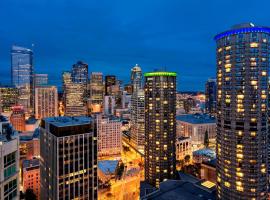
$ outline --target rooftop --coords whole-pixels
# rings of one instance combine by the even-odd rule
[[[54,126],[59,127],[73,126],[80,125],[90,124],[91,120],[91,118],[83,116],[70,117],[66,116],[61,116],[63,117],[54,117],[44,118],[43,120],[47,123],[53,124]]]
[[[32,168],[39,167],[40,164],[38,159],[32,159],[30,160],[23,160],[22,166],[24,167],[22,168]]]
[[[8,122],[8,121],[7,117],[6,117],[2,115],[0,115],[0,122]]]
[[[201,124],[216,123],[216,121],[215,117],[212,116],[208,114],[189,114],[185,115],[180,115],[176,117],[176,121],[177,120],[193,124]]]
[[[148,73],[144,73],[145,78],[146,77],[159,76],[172,76],[176,77],[177,75],[177,73],[175,72],[146,72]]]
[[[246,33],[255,32],[261,32],[270,34],[270,27],[266,27],[256,26],[252,23],[242,23],[244,24],[239,24],[232,27],[233,28],[229,30],[218,34],[213,38],[216,40],[218,40],[225,37],[233,35]]]
[[[114,174],[119,162],[118,160],[101,160],[103,161],[98,161],[98,167],[103,173],[107,175]]]
[[[141,199],[146,200],[199,200],[212,200],[216,199],[216,195],[215,188],[212,184],[211,187],[207,183],[207,187],[202,184],[205,184],[198,181],[197,183],[193,183],[185,180],[167,180],[169,181],[162,182],[159,189],[141,198]]]
[[[216,158],[216,154],[215,151],[212,150],[207,148],[203,148],[205,149],[200,149],[196,151],[193,152],[193,155],[202,156],[206,156],[214,159]]]

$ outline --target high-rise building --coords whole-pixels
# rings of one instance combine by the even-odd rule
[[[16,46],[12,46],[11,53],[11,67],[12,65],[11,73],[11,77],[12,85],[19,89],[19,99],[18,97],[19,104],[21,104],[27,112],[31,112],[33,107],[33,57],[33,53],[31,49],[29,49],[22,47]]]
[[[14,199],[18,200],[19,198],[19,190],[20,192],[19,185],[19,138],[17,132],[13,130],[12,126],[10,124],[6,118],[2,116],[0,116],[0,170],[0,199],[6,200],[7,199]]]
[[[116,85],[117,85],[116,76],[112,75],[109,75],[105,76],[105,95],[111,95],[110,91],[110,87]]]
[[[48,74],[34,74],[34,87],[42,86],[47,85],[48,85]]]
[[[39,200],[40,198],[40,167],[39,160],[37,159],[32,159],[30,160],[23,160],[22,165],[22,182],[23,190],[25,193],[27,189],[31,189],[36,196],[36,199]]]
[[[71,78],[71,73],[69,72],[64,72],[63,75],[63,83],[64,99],[65,115],[68,116],[77,116],[86,115],[87,111],[87,110],[84,97],[85,93],[85,89],[83,84],[79,83],[74,83]]]
[[[216,94],[217,96],[216,89],[217,91],[216,79],[208,79],[208,80],[205,85],[205,104],[206,112],[212,114],[216,115]]]
[[[88,82],[88,64],[85,63],[81,61],[78,61],[77,63],[72,66],[71,77],[72,75],[72,82],[77,83],[81,83],[85,85],[85,90]]]
[[[12,109],[12,113],[10,117],[10,122],[15,130],[20,131],[20,132],[25,131],[25,123],[26,125],[25,120],[25,114],[22,106],[13,106]]]
[[[142,85],[143,80],[141,68],[137,65],[131,70],[131,84],[132,88],[131,105],[131,134],[130,132],[131,140],[132,142],[135,147],[138,150],[143,153],[144,152],[145,132],[145,114],[144,110],[145,106],[145,102],[143,84]]]
[[[175,147],[176,137],[176,78],[177,74],[173,72],[150,72],[144,74],[145,78],[145,180],[150,184],[156,187],[159,187],[160,183],[168,179],[175,179],[176,165]]]
[[[104,114],[107,115],[114,115],[115,111],[115,108],[116,104],[115,97],[113,96],[104,96],[103,111]]]
[[[268,139],[268,93],[269,57],[269,51],[270,28],[255,26],[250,23],[232,27],[232,29],[219,34],[215,36],[217,46],[216,50],[217,62],[217,159],[217,190],[219,199],[267,199],[268,183],[268,174],[267,169],[268,165],[267,148],[269,144]]]
[[[122,133],[121,128],[122,124],[119,118],[118,118],[111,116],[103,116],[101,114],[97,115],[97,125],[98,145],[98,155],[99,157],[110,156],[114,155],[115,156],[121,156],[122,142]]]
[[[18,99],[19,93],[18,89],[14,87],[4,86],[0,86],[0,112],[10,112],[12,111],[12,107],[18,104]]]
[[[102,112],[102,108],[104,92],[103,78],[103,74],[99,72],[92,72],[90,76],[90,83],[89,87],[90,93],[90,97],[89,101],[90,105],[90,113],[98,113]]]
[[[39,86],[35,88],[35,115],[36,119],[41,119],[47,117],[53,117],[58,116],[58,98],[57,87],[55,86]]]
[[[41,132],[40,136],[41,156],[41,199],[74,199],[97,200],[97,189],[98,185],[97,170],[97,134],[94,122],[91,118],[85,117],[54,117],[50,118],[41,119]]]

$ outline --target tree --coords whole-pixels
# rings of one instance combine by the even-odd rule
[[[24,196],[25,198],[25,200],[37,200],[37,198],[32,189],[27,189]]]
[[[209,146],[209,139],[208,132],[206,129],[204,136],[204,144],[205,148],[208,148]]]
[[[185,164],[188,164],[190,161],[190,155],[186,155],[184,158]]]

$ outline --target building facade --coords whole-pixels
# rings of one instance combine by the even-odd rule
[[[122,142],[122,134],[121,127],[122,123],[121,123],[120,119],[112,116],[108,117],[108,116],[97,115],[97,125],[98,145],[98,156],[100,157],[113,156],[121,156]]]
[[[19,145],[19,141],[18,134],[14,131],[12,127],[6,118],[2,116],[0,116],[0,175],[1,173],[0,180],[0,199],[7,200],[11,199],[18,200],[19,200]]]
[[[39,86],[35,88],[35,115],[36,119],[41,119],[47,117],[53,117],[58,116],[58,96],[57,87],[55,86]]]
[[[13,106],[12,109],[12,113],[10,117],[10,122],[15,130],[20,131],[20,132],[25,131],[26,126],[25,119],[25,114],[22,106]]]
[[[90,94],[90,102],[89,100],[90,113],[98,113],[102,112],[103,99],[104,95],[103,75],[101,72],[92,72],[90,76],[90,82],[89,86]]]
[[[150,184],[156,187],[159,187],[160,183],[168,179],[174,179],[176,170],[175,142],[176,138],[176,119],[175,121],[176,113],[176,73],[172,72],[151,72],[144,74],[145,78],[145,180]]]
[[[180,136],[181,137],[177,137],[176,142],[176,160],[184,160],[186,155],[192,156],[192,146],[191,139],[190,137],[186,137]]]
[[[216,113],[216,100],[217,90],[216,79],[208,79],[208,80],[205,85],[205,106],[206,112],[215,115]]]
[[[268,183],[268,148],[269,144],[268,139],[268,97],[269,91],[268,87],[269,65],[269,50],[270,28],[255,26],[251,23],[232,27],[232,29],[219,34],[215,36],[217,46],[216,50],[217,74],[217,169],[217,190],[219,199],[267,199]]]
[[[210,142],[215,143],[216,139],[216,121],[215,117],[212,116],[207,114],[189,114],[187,115],[180,115],[176,117],[177,127],[177,136],[189,137],[191,138],[192,148],[193,151],[201,148],[204,147],[204,141],[207,133],[207,136]]]
[[[145,102],[143,84],[143,79],[142,72],[141,68],[137,65],[131,70],[131,83],[132,87],[131,104],[131,133],[130,131],[131,140],[135,148],[141,152],[144,153],[145,132]]]
[[[33,104],[33,53],[31,49],[29,49],[22,47],[16,46],[12,46],[11,53],[11,77],[12,85],[19,89],[19,99],[18,97],[19,104],[21,104],[27,112],[32,112]]]
[[[84,84],[79,83],[75,83],[72,81],[72,77],[70,72],[64,72],[63,75],[63,84],[64,98],[65,116],[79,116],[86,115],[87,113],[87,109],[85,101],[85,88]]]
[[[48,74],[34,74],[34,87],[42,86],[47,85],[48,85]]]
[[[41,133],[40,138],[41,152],[41,199],[52,199],[56,200],[65,199],[74,199],[97,200],[97,189],[98,185],[97,170],[97,134],[95,125],[91,118],[85,117],[54,117],[52,118],[46,118],[41,120]]]
[[[103,111],[104,114],[107,115],[114,115],[115,111],[116,103],[115,97],[113,96],[104,96]]]
[[[31,189],[36,196],[38,200],[40,199],[40,167],[39,160],[37,159],[34,159],[30,160],[24,160],[22,166],[22,180],[23,192],[26,192],[27,189]]]
[[[116,76],[112,75],[109,75],[105,76],[105,95],[111,95],[110,88],[112,86],[117,85],[117,83]]]
[[[12,107],[18,104],[18,101],[19,93],[18,89],[14,87],[4,86],[0,86],[0,112],[10,112],[12,111]]]

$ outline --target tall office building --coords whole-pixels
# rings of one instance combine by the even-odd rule
[[[104,96],[103,109],[103,113],[106,115],[114,115],[115,111],[116,104],[115,97],[113,96]]]
[[[131,134],[130,132],[131,140],[132,142],[135,147],[138,150],[143,153],[144,152],[145,124],[145,115],[144,111],[145,105],[144,107],[145,102],[143,85],[142,84],[143,80],[141,68],[137,65],[131,70],[131,84],[132,88],[131,105]]]
[[[19,96],[18,100],[20,104],[24,106],[24,107],[27,112],[31,112],[33,107],[33,57],[33,53],[31,49],[29,49],[22,47],[16,46],[12,46],[11,53],[11,77],[12,85],[19,89]]]
[[[25,131],[25,124],[26,126],[25,119],[25,113],[22,106],[13,106],[12,109],[12,113],[10,117],[10,122],[15,130],[20,131],[20,132]]]
[[[176,137],[176,78],[177,74],[173,72],[151,72],[144,74],[145,78],[145,180],[150,184],[156,187],[159,187],[160,183],[168,179],[175,179],[176,165],[175,147]]]
[[[68,116],[78,116],[85,115],[87,114],[87,110],[85,101],[84,97],[85,93],[85,89],[83,84],[79,83],[75,83],[72,81],[71,74],[70,72],[64,72],[63,75],[63,83],[64,99],[65,115]]]
[[[267,170],[268,164],[267,149],[268,143],[268,90],[269,50],[270,28],[255,26],[252,24],[244,24],[233,27],[231,30],[226,31],[215,36],[217,47],[216,51],[217,59],[217,90],[218,95],[217,100],[217,186],[218,198],[223,200],[230,199],[267,199],[268,181],[268,174]]]
[[[110,87],[116,85],[117,85],[116,76],[112,75],[108,75],[106,76],[105,77],[105,95],[111,95],[110,90],[111,90]]]
[[[42,119],[40,128],[41,132],[40,136],[41,156],[41,199],[74,199],[97,200],[97,188],[98,184],[97,171],[97,134],[94,122],[91,118],[85,117],[54,117]]]
[[[215,115],[216,113],[216,104],[217,104],[216,100],[217,90],[216,79],[208,79],[208,80],[205,85],[205,104],[206,112]]]
[[[90,107],[90,112],[93,113],[97,113],[102,112],[102,108],[104,92],[103,78],[103,74],[100,72],[92,72],[90,76],[90,83],[89,87],[90,93],[90,101],[89,99]]]
[[[0,199],[3,200],[7,200],[11,199],[18,200],[19,198],[19,190],[20,192],[19,185],[19,137],[16,131],[14,131],[12,127],[6,118],[2,116],[0,116],[0,170]]]
[[[34,74],[34,87],[42,86],[47,85],[48,85],[48,74]]]
[[[19,92],[17,88],[8,86],[0,86],[0,112],[10,112],[12,111],[12,107],[18,104],[18,102]]]
[[[85,63],[81,61],[78,61],[77,63],[72,66],[71,77],[72,75],[72,82],[77,83],[81,83],[85,85],[86,86],[88,82],[88,64]]]
[[[35,117],[36,119],[40,119],[48,117],[53,117],[58,116],[58,98],[57,87],[55,86],[39,86],[35,88]]]

